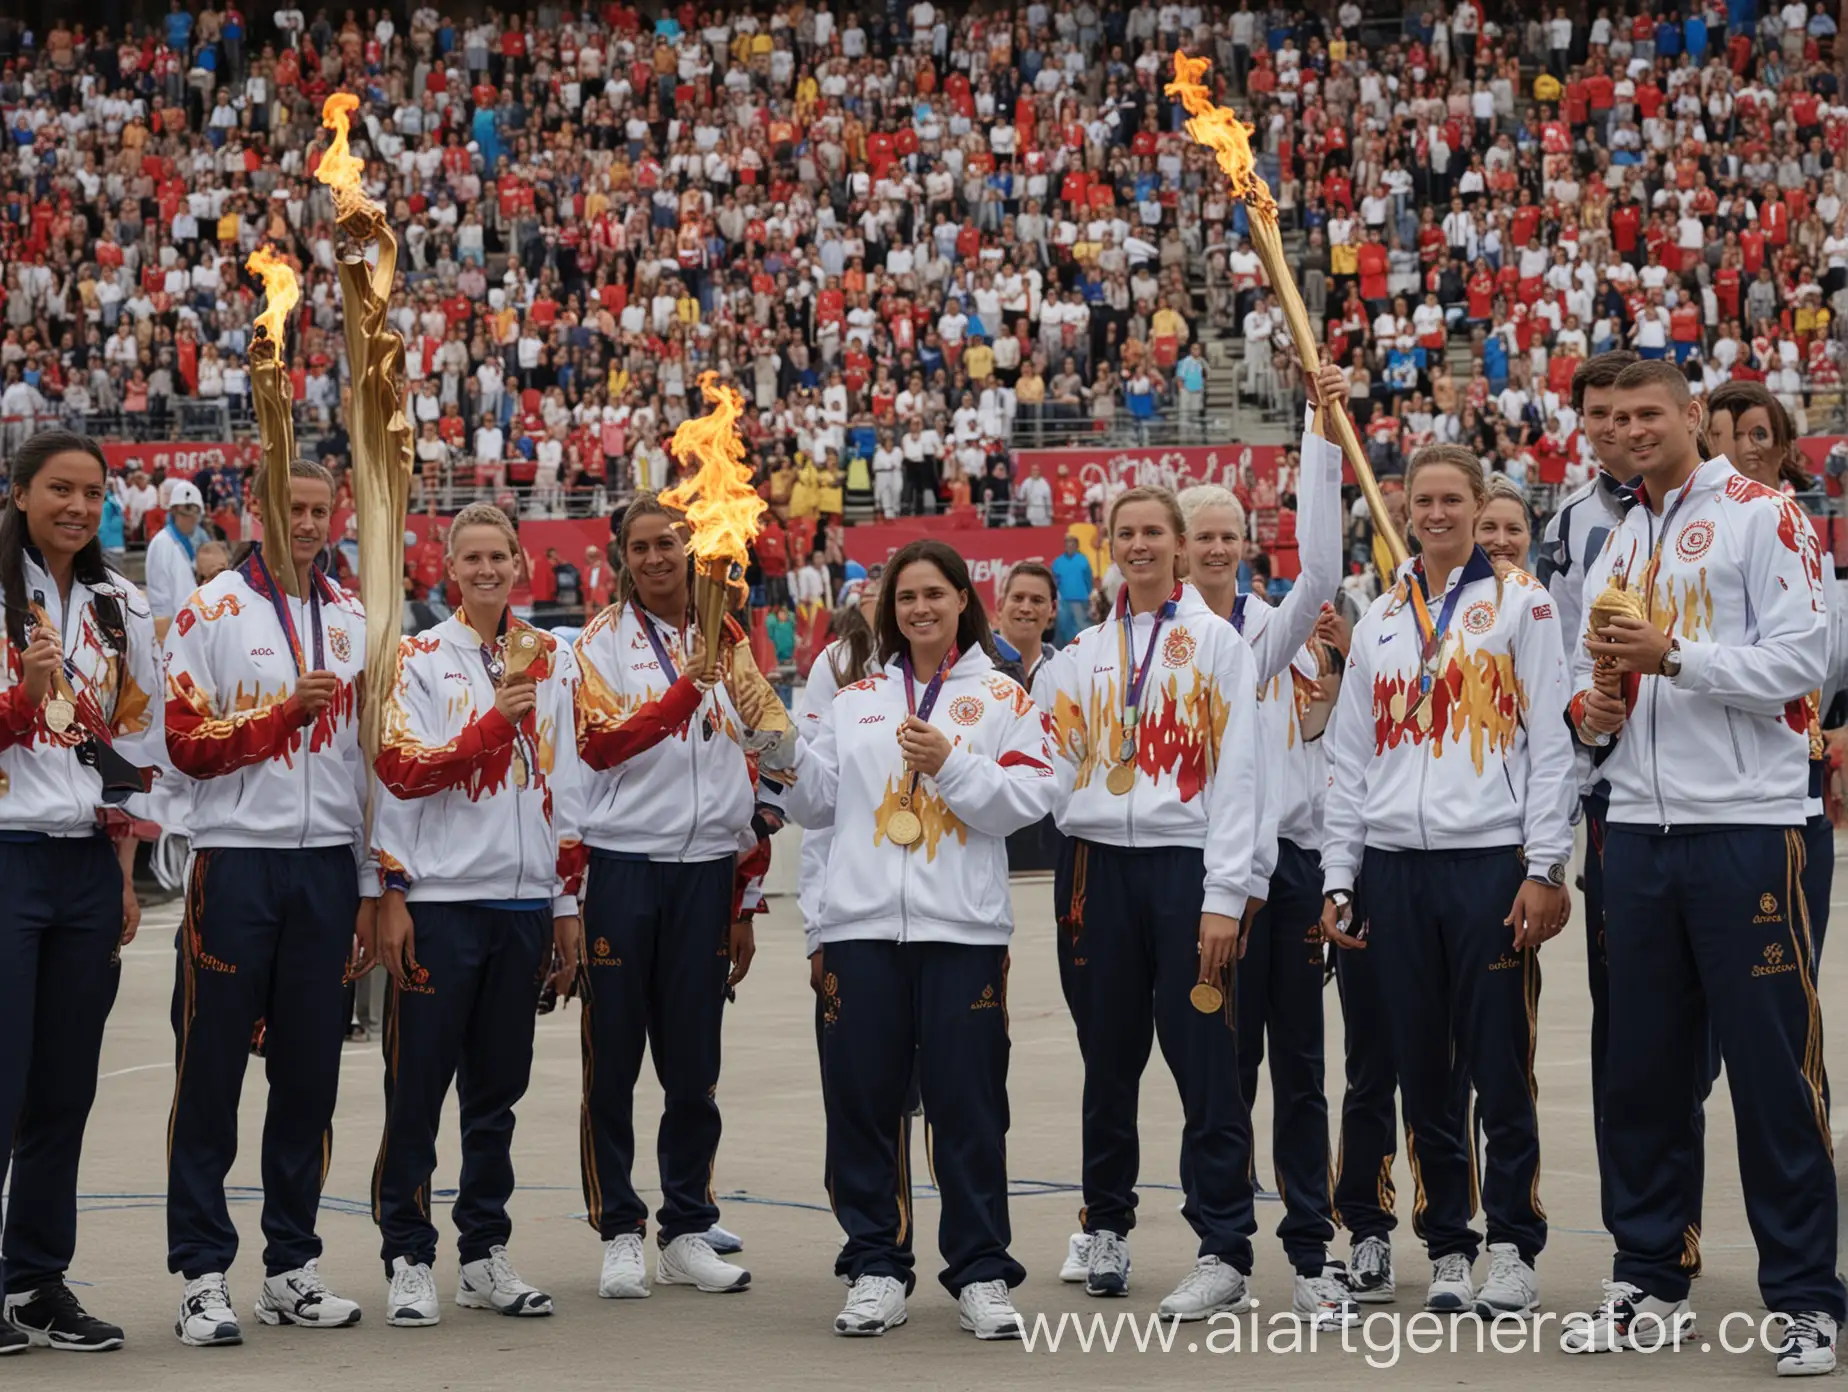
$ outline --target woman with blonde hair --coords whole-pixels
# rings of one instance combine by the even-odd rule
[[[1156,1036],[1181,1093],[1191,1177],[1183,1212],[1198,1239],[1197,1263],[1160,1306],[1164,1315],[1189,1321],[1248,1307],[1254,1230],[1250,1120],[1239,1083],[1233,992],[1239,924],[1252,893],[1262,801],[1255,663],[1246,642],[1185,583],[1184,521],[1172,492],[1140,486],[1123,492],[1110,507],[1106,530],[1113,561],[1125,580],[1108,620],[1077,635],[1040,674],[1034,693],[1055,724],[1061,782],[1054,816],[1067,838],[1054,888],[1062,985],[1076,1024],[1085,1071],[1083,1114],[1083,1227],[1090,1238],[1085,1286],[1094,1297],[1127,1295],[1139,1159],[1137,1116],[1140,1079]]]
[[[1532,549],[1532,514],[1525,491],[1505,475],[1497,473],[1489,476],[1486,482],[1484,502],[1476,524],[1475,540],[1499,569],[1505,566],[1526,570]]]
[[[1414,455],[1405,479],[1410,519],[1422,549],[1356,626],[1329,742],[1330,774],[1323,847],[1325,939],[1375,960],[1386,998],[1389,1043],[1401,1091],[1413,1162],[1425,1199],[1423,1231],[1434,1269],[1426,1307],[1434,1311],[1524,1315],[1538,1306],[1536,1262],[1547,1232],[1537,1193],[1540,1152],[1532,1066],[1539,989],[1538,946],[1561,930],[1571,910],[1565,880],[1572,844],[1573,747],[1564,722],[1565,668],[1554,604],[1534,579],[1513,568],[1501,574],[1476,541],[1476,526],[1489,494],[1479,459],[1467,449],[1437,444]],[[1488,1173],[1483,1189],[1492,1269],[1479,1293],[1471,1276],[1481,1237],[1468,1226],[1475,1200],[1464,1109],[1458,1102],[1453,1063],[1469,1071],[1488,1138]]]

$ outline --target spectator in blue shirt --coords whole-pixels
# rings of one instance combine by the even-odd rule
[[[171,0],[170,12],[165,19],[166,42],[168,47],[183,58],[189,55],[190,38],[194,25],[194,16],[182,6],[182,0]]]
[[[1058,587],[1058,609],[1055,633],[1057,643],[1062,646],[1068,643],[1089,625],[1090,601],[1094,586],[1092,565],[1079,549],[1078,537],[1067,535],[1063,553],[1054,560],[1051,567]]]

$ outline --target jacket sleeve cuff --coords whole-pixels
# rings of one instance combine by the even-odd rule
[[[1681,656],[1681,665],[1678,673],[1668,679],[1677,689],[1693,692],[1706,690],[1706,669],[1710,664],[1715,647],[1713,643],[1676,639],[1677,648]]]
[[[1248,903],[1253,900],[1268,903],[1270,895],[1270,877],[1265,878],[1254,881],[1250,887],[1248,898]]]
[[[514,725],[503,716],[499,709],[491,707],[478,723],[483,750],[493,750],[503,748],[514,741],[518,733]]]
[[[9,687],[0,698],[0,728],[15,738],[22,736],[30,730],[37,715],[37,707],[29,700],[24,684]]]
[[[552,903],[552,915],[555,919],[559,918],[576,917],[579,913],[579,904],[576,895],[564,894],[554,896]]]
[[[1235,890],[1209,886],[1204,895],[1202,913],[1218,914],[1235,920],[1242,917],[1247,902],[1247,896]]]
[[[1324,896],[1340,891],[1352,893],[1355,878],[1353,868],[1325,862],[1323,889]]]

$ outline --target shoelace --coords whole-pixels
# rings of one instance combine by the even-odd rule
[[[986,1313],[995,1312],[1001,1307],[1007,1307],[1011,1312],[1011,1302],[1005,1282],[1000,1280],[975,1283],[965,1292],[970,1298],[970,1302],[978,1311]]]
[[[1491,1249],[1490,1283],[1505,1282],[1512,1285],[1523,1285],[1525,1278],[1524,1265],[1516,1249]]]
[[[1198,1293],[1208,1288],[1219,1280],[1224,1269],[1219,1260],[1213,1257],[1200,1258],[1196,1265],[1181,1282],[1176,1292]]]
[[[1452,1253],[1439,1258],[1434,1267],[1434,1279],[1441,1282],[1458,1283],[1467,1281],[1469,1277],[1470,1263],[1461,1253]]]
[[[892,1277],[863,1276],[856,1281],[850,1291],[847,1303],[847,1310],[856,1314],[869,1315],[875,1313],[883,1302],[887,1286],[899,1284]]]
[[[533,1289],[526,1284],[511,1265],[504,1248],[498,1247],[492,1249],[488,1260],[491,1280],[496,1288],[516,1293],[523,1293]]]
[[[220,1309],[229,1310],[231,1305],[227,1280],[221,1275],[210,1275],[202,1278],[188,1286],[188,1298],[198,1310]]]
[[[87,1320],[91,1318],[81,1305],[69,1286],[61,1282],[57,1282],[40,1289],[36,1297],[60,1314],[82,1320]]]
[[[1320,1303],[1333,1306],[1343,1306],[1353,1303],[1353,1295],[1347,1284],[1339,1278],[1325,1275],[1307,1279],[1307,1285]]]
[[[1627,1283],[1606,1279],[1601,1282],[1604,1298],[1597,1310],[1597,1317],[1604,1318],[1615,1317],[1619,1304],[1632,1305],[1642,1296],[1641,1289]]]
[[[397,1272],[393,1279],[393,1290],[399,1300],[415,1300],[435,1295],[435,1287],[433,1277],[427,1268],[415,1265],[408,1265]]]
[[[1116,1233],[1100,1232],[1092,1235],[1090,1241],[1090,1261],[1092,1266],[1107,1271],[1122,1271],[1127,1263],[1122,1239]]]
[[[318,1259],[310,1259],[303,1267],[295,1282],[298,1293],[304,1297],[318,1300],[332,1296],[332,1292],[319,1275],[318,1270]]]
[[[1386,1270],[1388,1247],[1379,1238],[1366,1238],[1354,1248],[1352,1266],[1355,1277],[1383,1277]]]
[[[1822,1347],[1833,1343],[1832,1337],[1824,1327],[1818,1314],[1811,1312],[1801,1312],[1785,1316],[1788,1322],[1783,1348],[1779,1351],[1787,1352],[1806,1347]]]

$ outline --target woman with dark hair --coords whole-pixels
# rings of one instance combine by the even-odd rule
[[[780,705],[752,661],[744,631],[727,617],[716,675],[706,675],[704,638],[692,609],[691,566],[682,517],[645,492],[623,512],[615,537],[620,569],[616,602],[591,621],[577,640],[576,736],[585,771],[583,842],[591,849],[582,907],[588,951],[581,984],[584,1000],[584,1132],[581,1161],[589,1221],[605,1243],[599,1295],[638,1299],[650,1294],[642,1255],[647,1209],[634,1188],[633,1091],[646,1045],[666,1095],[658,1142],[662,1188],[656,1280],[712,1292],[744,1291],[751,1273],[720,1259],[707,1235],[719,1219],[710,1184],[721,1128],[717,1098],[723,1005],[749,968],[755,945],[749,920],[735,912],[741,875],[758,870],[739,856],[757,848],[757,785],[745,745],[755,730],[783,723]]]
[[[0,1354],[36,1345],[81,1350],[118,1349],[124,1332],[86,1313],[64,1279],[75,1250],[77,1174],[84,1128],[94,1097],[102,1036],[120,978],[120,948],[135,936],[141,914],[132,887],[135,840],[119,805],[136,763],[158,763],[160,707],[150,699],[159,675],[151,612],[132,583],[106,567],[97,538],[108,481],[102,450],[85,436],[53,430],[29,437],[12,459],[10,491],[0,523],[0,597],[5,613],[4,663],[0,667],[0,1019],[0,1127],[13,1161],[3,1245],[5,1305]]]
[[[166,637],[166,746],[173,765],[187,777],[181,814],[193,846],[175,984],[176,1084],[169,1129],[168,1194],[169,1267],[186,1281],[175,1334],[189,1346],[242,1342],[226,1279],[239,1245],[223,1186],[237,1148],[238,1107],[254,1028],[263,1021],[269,1097],[263,1140],[265,1271],[255,1311],[261,1323],[327,1328],[358,1324],[361,1307],[331,1292],[317,1270],[322,1244],[316,1229],[349,1010],[345,985],[370,969],[379,876],[362,843],[367,778],[359,738],[366,619],[359,602],[319,570],[334,504],[335,480],[322,465],[299,459],[291,467],[288,533],[251,548],[240,563],[197,590],[177,613]],[[293,594],[277,578],[284,566],[293,569]]]
[[[1008,1293],[1026,1274],[1009,1252],[1005,1139],[1008,1126],[1006,968],[1013,918],[1007,885],[1006,836],[1049,812],[1055,785],[1048,730],[1024,688],[995,670],[987,620],[961,557],[943,542],[923,539],[901,548],[885,569],[877,621],[879,671],[847,686],[828,704],[810,741],[788,741],[765,756],[771,765],[792,753],[796,775],[786,794],[792,814],[806,827],[833,829],[827,871],[816,910],[830,1198],[847,1237],[834,1270],[852,1289],[834,1327],[843,1336],[875,1336],[903,1323],[914,1281],[907,1153],[906,1098],[915,1059],[930,1127],[933,1170],[943,1199],[938,1243],[946,1264],[939,1281],[958,1300],[961,1327],[982,1339],[1020,1338],[1021,1322]]]

